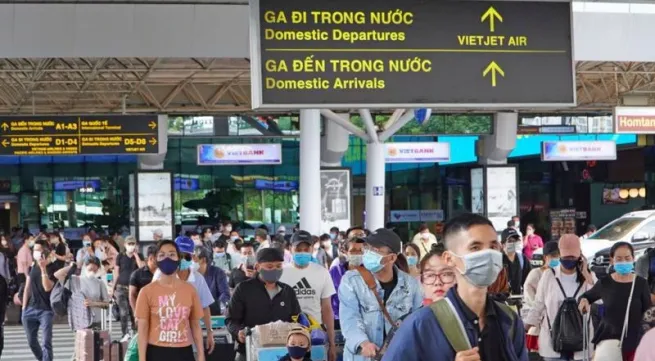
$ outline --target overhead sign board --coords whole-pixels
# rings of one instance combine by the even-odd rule
[[[614,123],[615,133],[624,134],[655,134],[655,107],[615,107],[614,112]]]
[[[96,154],[155,154],[159,152],[159,124],[157,115],[133,116],[87,115],[83,116],[0,116],[0,155],[50,156]]]
[[[617,154],[616,143],[613,141],[544,141],[542,144],[542,161],[567,161],[616,160]]]
[[[400,142],[396,143],[385,143],[385,163],[425,163],[448,162],[450,161],[450,143],[428,142]]]
[[[575,105],[575,90],[571,36],[571,2],[546,2],[383,0],[379,1],[351,0],[308,1],[300,0],[251,0],[251,67],[252,103],[254,108],[342,108],[365,107],[383,108],[408,107],[514,107]]]
[[[261,165],[282,164],[282,153],[281,144],[276,143],[274,144],[201,144],[197,146],[197,165]]]

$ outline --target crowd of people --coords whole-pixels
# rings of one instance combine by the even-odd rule
[[[333,227],[328,234],[314,235],[297,228],[288,233],[283,225],[272,233],[264,226],[255,230],[253,238],[245,238],[229,221],[166,240],[156,231],[157,242],[141,250],[138,240],[132,236],[85,234],[80,249],[74,253],[59,232],[0,237],[0,297],[21,306],[21,319],[31,351],[37,361],[53,361],[52,326],[55,313],[49,297],[57,282],[66,282],[72,294],[68,315],[72,330],[102,327],[100,313],[111,306],[116,311],[124,341],[137,337],[139,360],[203,361],[215,349],[211,316],[224,314],[227,331],[234,336],[237,361],[245,361],[247,329],[277,321],[292,322],[302,312],[323,326],[327,339],[327,360],[440,361],[526,361],[535,356],[547,361],[583,360],[584,351],[595,352],[594,360],[655,361],[655,330],[649,332],[643,320],[655,299],[655,288],[648,271],[635,273],[634,249],[630,243],[616,242],[610,251],[610,273],[599,280],[590,270],[580,248],[585,239],[568,233],[556,241],[544,242],[530,223],[523,229],[517,216],[511,219],[500,237],[489,220],[478,214],[463,214],[453,218],[433,234],[426,225],[407,243],[392,229],[367,230],[357,226],[344,231]],[[305,329],[295,328],[289,334],[287,360],[308,360],[311,338]],[[541,248],[543,265],[533,267],[531,255]],[[0,316],[3,320],[6,302],[0,302]],[[585,340],[583,328],[592,336]],[[0,357],[3,345],[0,331]]]

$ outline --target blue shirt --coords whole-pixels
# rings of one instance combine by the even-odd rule
[[[213,298],[221,303],[226,304],[228,303],[230,298],[230,294],[227,277],[225,273],[221,268],[214,266],[208,266],[204,276],[206,282]]]
[[[197,292],[203,309],[208,307],[215,302],[215,301],[207,284],[204,277],[199,272],[195,271],[190,271],[189,278],[188,276],[187,282],[193,285]],[[157,280],[161,277],[161,272],[158,268],[153,277],[153,281]]]
[[[425,307],[410,315],[401,325],[395,334],[388,348],[381,361],[455,361],[455,353],[430,307]],[[524,326],[520,318],[516,314],[513,320],[495,303],[493,305],[502,334],[504,352],[508,357],[505,361],[529,361],[525,342]],[[469,339],[469,343],[474,347],[478,346],[480,336],[476,330],[476,327],[466,316],[455,294],[456,286],[449,290],[446,296],[452,303],[463,325]],[[509,336],[512,328],[514,335],[513,339]],[[489,298],[487,302],[492,302]]]

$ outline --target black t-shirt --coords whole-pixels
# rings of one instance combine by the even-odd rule
[[[383,300],[385,304],[396,286],[398,281],[398,278],[396,270],[394,268],[393,273],[393,277],[391,281],[387,282],[380,282],[380,285],[384,292]]]
[[[65,256],[67,251],[66,244],[60,241],[54,248],[55,254],[59,256]],[[65,265],[65,261],[57,260],[56,260],[52,263],[56,265],[57,269],[63,268]]]
[[[591,303],[595,303],[598,299],[602,299],[604,307],[604,313],[602,317],[600,325],[596,331],[592,343],[598,343],[603,340],[614,339],[620,339],[629,296],[631,291],[632,283],[621,283],[616,281],[610,276],[601,279],[588,291],[583,294],[580,298],[585,298]],[[636,281],[631,305],[628,317],[628,328],[626,337],[623,342],[623,350],[630,352],[636,350],[641,338],[641,322],[644,312],[651,306],[650,291],[647,280],[641,277],[637,277]]]
[[[129,257],[124,253],[120,253],[116,261],[116,264],[119,268],[119,274],[117,282],[118,285],[128,286],[130,283],[130,278],[133,272],[137,270],[138,266],[135,256]]]
[[[29,273],[30,281],[30,290],[29,288],[30,295],[28,303],[28,306],[35,309],[51,311],[50,298],[50,291],[46,292],[42,284],[42,273],[40,267],[35,264],[31,269]],[[58,282],[54,275],[54,274],[58,268],[54,263],[51,263],[46,266],[46,271],[49,279],[53,282]]]
[[[129,286],[133,286],[137,288],[137,295],[142,288],[151,283],[153,277],[153,273],[150,270],[147,265],[132,272],[129,281]]]

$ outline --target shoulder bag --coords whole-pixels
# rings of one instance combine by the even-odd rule
[[[595,351],[595,355],[603,355],[602,360],[622,360],[623,357],[622,352],[622,345],[627,333],[629,318],[629,313],[633,297],[636,280],[638,276],[635,274],[633,279],[630,293],[627,305],[620,339],[612,339],[604,340],[597,344]]]

